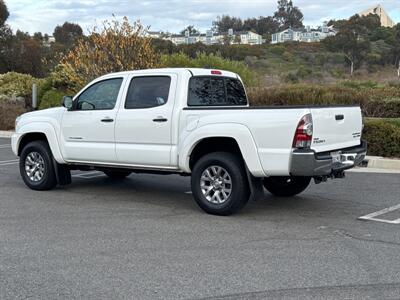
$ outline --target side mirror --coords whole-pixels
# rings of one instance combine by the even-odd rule
[[[63,96],[62,101],[62,106],[63,106],[69,110],[73,109],[72,108],[73,102],[73,100],[71,96]]]

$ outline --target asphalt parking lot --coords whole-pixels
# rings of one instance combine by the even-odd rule
[[[284,199],[275,198],[266,193],[265,199],[249,203],[240,214],[229,217],[218,217],[205,214],[197,207],[190,194],[189,178],[177,176],[133,175],[122,181],[113,181],[99,173],[74,173],[72,185],[47,192],[34,192],[25,187],[20,178],[16,158],[11,152],[8,139],[0,139],[0,299],[28,298],[39,299],[83,298],[88,299],[249,299],[281,298],[286,299],[312,298],[317,299],[400,299],[400,225],[392,221],[400,218],[400,174],[348,173],[346,179],[312,186],[300,196]],[[379,213],[366,218],[379,220],[359,220],[358,218],[386,208],[393,208],[385,214]]]

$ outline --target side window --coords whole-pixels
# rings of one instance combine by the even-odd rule
[[[134,77],[131,81],[128,91],[125,104],[125,109],[149,108],[163,105],[167,103],[170,89],[171,79],[169,76],[148,76],[144,77]]]
[[[204,106],[211,105],[211,82],[210,77],[198,77],[194,78],[191,78],[189,84],[189,92],[188,105],[191,106]]]
[[[121,78],[114,78],[95,83],[82,92],[77,99],[76,108],[78,110],[110,110],[114,108],[118,97],[119,92],[123,79]]]
[[[194,77],[190,79],[189,85],[188,106],[218,106],[247,105],[247,100],[246,95],[242,83],[237,79],[218,77]]]

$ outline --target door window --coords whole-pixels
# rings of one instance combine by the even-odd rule
[[[123,78],[114,78],[98,82],[88,87],[85,91],[80,94],[76,101],[76,110],[110,110],[114,108],[116,103]]]
[[[147,76],[145,77],[134,77],[131,81],[128,91],[125,104],[125,108],[129,109],[148,108],[160,106],[166,104],[168,100],[171,80],[170,76]]]

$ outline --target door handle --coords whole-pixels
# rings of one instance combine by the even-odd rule
[[[341,115],[335,115],[335,118],[337,121],[344,120],[344,115],[340,114]]]
[[[166,122],[169,120],[167,119],[162,117],[158,117],[154,119],[153,118],[153,122]]]
[[[100,122],[111,123],[109,122],[114,122],[114,119],[110,118],[105,118],[100,120],[102,121]]]

